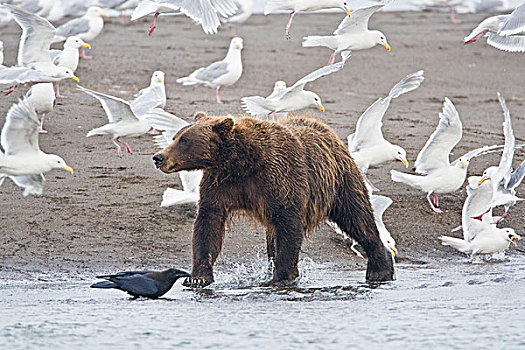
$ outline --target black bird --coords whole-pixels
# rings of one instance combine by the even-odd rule
[[[154,271],[126,271],[111,275],[107,275],[97,276],[97,278],[102,278],[107,280],[90,285],[91,288],[119,289],[126,292],[135,298],[142,297],[152,298],[157,299],[169,291],[178,278],[192,276],[188,273],[178,269],[171,268],[162,272]]]

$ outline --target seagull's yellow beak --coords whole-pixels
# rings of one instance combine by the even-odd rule
[[[104,13],[102,13],[101,16],[105,18],[108,18],[109,17],[108,14]]]
[[[388,43],[384,42],[383,43],[384,47],[388,50],[386,51],[390,51],[391,49],[390,45]]]
[[[394,247],[390,247],[391,252],[392,250],[392,254],[394,257],[398,254],[398,250]]]
[[[321,111],[321,112],[325,112],[325,109],[323,105],[321,104],[318,105],[318,106]]]
[[[344,8],[347,15],[351,18],[353,15],[351,11],[347,8],[346,7]]]
[[[65,170],[71,174],[75,173],[74,172],[74,171],[71,167],[67,166],[63,168],[65,169],[63,170]]]
[[[401,161],[405,167],[406,168],[408,168],[409,164],[409,163],[406,159],[402,158],[404,159],[401,159]]]
[[[76,82],[79,83],[79,78],[75,76],[70,77]]]
[[[521,239],[521,236],[520,236],[516,234],[515,234],[510,237],[512,237],[511,242],[514,246],[517,246],[517,244],[515,240],[514,239],[518,240]]]
[[[479,186],[486,180],[488,179],[486,177],[482,177],[477,184]]]
[[[82,46],[86,48],[91,49],[91,45],[86,43],[82,44]]]

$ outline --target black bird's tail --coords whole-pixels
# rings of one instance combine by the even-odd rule
[[[116,288],[120,287],[115,283],[110,281],[103,281],[91,285],[90,287],[93,288],[101,288],[105,289]]]

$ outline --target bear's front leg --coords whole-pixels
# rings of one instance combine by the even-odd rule
[[[221,250],[224,238],[225,222],[227,215],[227,210],[202,203],[199,206],[198,214],[194,224],[194,229],[192,243],[193,262],[192,271],[192,276],[188,278],[184,281],[183,286],[201,288],[206,286],[214,282],[213,273],[213,266]]]
[[[283,210],[273,215],[272,226],[267,232],[275,234],[272,240],[273,245],[269,246],[270,253],[272,248],[274,248],[275,259],[274,262],[275,265],[273,279],[263,284],[263,286],[289,286],[294,284],[299,275],[298,268],[298,262],[300,249],[304,238],[303,227],[300,219],[300,215],[295,211],[288,212]]]

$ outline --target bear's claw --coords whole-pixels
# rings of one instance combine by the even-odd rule
[[[195,278],[189,277],[184,280],[183,285],[184,286],[192,288],[203,288],[213,283],[213,280],[211,279],[199,278]]]

